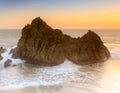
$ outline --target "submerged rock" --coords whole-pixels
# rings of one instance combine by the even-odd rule
[[[83,36],[84,37],[73,38],[67,35],[63,34],[61,30],[51,28],[51,27],[46,24],[43,20],[38,17],[32,21],[32,23],[25,26],[22,31],[22,35],[18,43],[17,48],[13,49],[11,52],[13,53],[13,57],[16,58],[18,57],[23,59],[27,61],[25,62],[32,64],[36,64],[44,66],[50,66],[59,64],[63,63],[65,59],[67,59],[74,62],[74,63],[82,65],[86,65],[95,63],[102,62],[106,61],[110,56],[110,54],[107,48],[104,46],[102,41],[99,36],[95,33],[89,30],[88,33]]]
[[[4,66],[6,68],[10,66],[12,62],[13,61],[9,59],[5,61]]]

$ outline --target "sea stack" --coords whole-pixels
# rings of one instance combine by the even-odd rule
[[[22,30],[22,35],[18,43],[16,48],[12,50],[13,56],[15,58],[20,58],[26,60],[26,63],[39,65],[44,66],[52,66],[57,65],[62,63],[67,59],[77,64],[82,65],[86,65],[103,62],[107,60],[110,56],[110,52],[108,50],[104,45],[101,39],[97,34],[92,31],[89,30],[84,36],[76,38],[72,38],[72,37],[62,33],[62,31],[58,29],[54,29],[52,28],[45,22],[39,17],[33,20],[31,24],[26,25]]]

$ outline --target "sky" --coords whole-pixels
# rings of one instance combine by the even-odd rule
[[[100,28],[115,29],[119,29],[120,27],[120,0],[0,0],[0,29],[5,29],[12,28],[10,29],[17,28],[23,28],[26,24],[30,24],[33,18],[40,17],[45,21],[51,26],[54,28],[58,28],[62,29],[66,28],[71,29],[71,28],[75,29],[93,29]]]

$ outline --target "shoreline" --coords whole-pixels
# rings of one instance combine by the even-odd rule
[[[12,88],[0,90],[0,93],[50,93],[48,92],[53,91],[52,93],[54,92],[55,93],[59,90],[59,91],[63,89],[62,88],[63,86],[58,85],[60,86],[56,85],[53,85],[55,86],[30,86],[22,88],[17,88],[19,89],[15,88]],[[72,93],[72,92],[71,91],[71,93]]]
[[[16,89],[18,88],[11,88],[0,90],[0,93],[40,93],[35,91],[38,87],[36,86],[28,86],[30,87],[20,88]]]

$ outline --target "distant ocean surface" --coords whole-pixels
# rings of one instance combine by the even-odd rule
[[[28,93],[77,93],[120,93],[120,30],[118,29],[93,29],[93,31],[97,33],[101,38],[109,50],[111,54],[111,58],[107,61],[105,63],[91,66],[79,66],[75,64],[66,59],[64,63],[57,66],[49,67],[44,67],[28,65],[23,62],[17,62],[23,60],[14,60],[14,64],[18,64],[17,66],[13,67],[4,68],[3,66],[3,62],[0,61],[0,93],[10,93],[8,92],[4,92],[5,90],[14,89],[18,89],[19,92],[20,93],[27,93],[22,89],[26,87],[33,86],[33,87],[37,86],[37,88],[33,91]],[[14,47],[16,46],[18,41],[21,36],[21,30],[17,29],[7,29],[5,30],[0,30],[0,46],[7,48],[9,50]],[[63,33],[67,34],[73,37],[80,37],[84,35],[89,30],[85,29],[62,29]],[[8,58],[11,56],[7,53],[3,53],[4,58]],[[14,92],[17,93],[19,93],[18,92]]]

